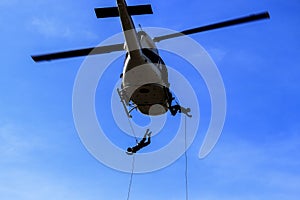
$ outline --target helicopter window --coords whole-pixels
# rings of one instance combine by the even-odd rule
[[[139,38],[141,38],[143,36],[147,35],[144,31],[140,31],[137,33]]]
[[[159,55],[158,55],[155,53],[150,49],[145,48],[143,49],[142,50],[143,54],[148,57],[151,61],[151,62],[156,63],[160,63],[164,64],[162,60]]]
[[[142,51],[145,56],[152,62],[157,64],[158,68],[160,71],[164,71],[166,69],[164,69],[165,64],[164,62],[159,55],[154,52],[150,49],[146,48],[143,48]],[[128,56],[129,56],[128,52],[126,52],[125,59],[124,58],[124,63],[125,63]]]

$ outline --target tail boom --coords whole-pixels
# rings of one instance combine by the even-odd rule
[[[140,56],[141,54],[141,45],[135,29],[135,27],[132,19],[128,12],[127,7],[125,0],[117,0],[117,4],[121,22],[126,42],[126,47],[128,52],[131,57]]]

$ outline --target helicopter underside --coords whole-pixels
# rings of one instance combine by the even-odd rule
[[[147,84],[142,86],[135,90],[130,99],[136,106],[137,104],[137,108],[141,113],[154,116],[163,114],[167,112],[168,110],[168,98],[166,92],[166,88],[163,86],[159,84],[155,84],[151,83],[152,84]]]
[[[149,83],[151,84],[146,84],[134,89],[134,91],[131,96],[129,91],[133,91],[133,88],[128,87],[120,89],[117,90],[120,97],[125,110],[129,118],[130,116],[131,118],[130,112],[135,109],[137,109],[142,113],[146,115],[157,116],[157,115],[161,115],[167,112],[168,110],[168,102],[169,98],[168,93],[168,88],[162,85],[155,83]],[[129,111],[127,110],[127,106],[131,106],[132,109]]]

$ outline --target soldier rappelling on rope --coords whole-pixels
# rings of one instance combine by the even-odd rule
[[[152,134],[151,130],[150,133],[148,128],[146,132],[144,135],[143,139],[139,142],[133,147],[129,147],[127,148],[127,152],[125,152],[129,155],[131,155],[135,153],[144,147],[150,144],[151,142],[151,132]]]

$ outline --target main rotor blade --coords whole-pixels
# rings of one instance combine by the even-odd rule
[[[153,38],[154,41],[157,42],[168,39],[185,35],[187,35],[202,32],[215,29],[231,26],[249,22],[265,19],[269,19],[270,17],[269,13],[267,12],[262,12],[264,13],[260,13],[247,16],[230,20],[225,21],[204,26],[186,30],[182,31],[182,32],[170,34]]]
[[[66,51],[53,53],[47,54],[37,55],[31,56],[34,61],[37,62],[44,61],[48,61],[58,59],[75,57],[91,55],[109,53],[115,51],[120,51],[124,50],[124,45],[122,42],[121,44],[117,44],[105,46],[100,46],[98,47],[81,49]]]

